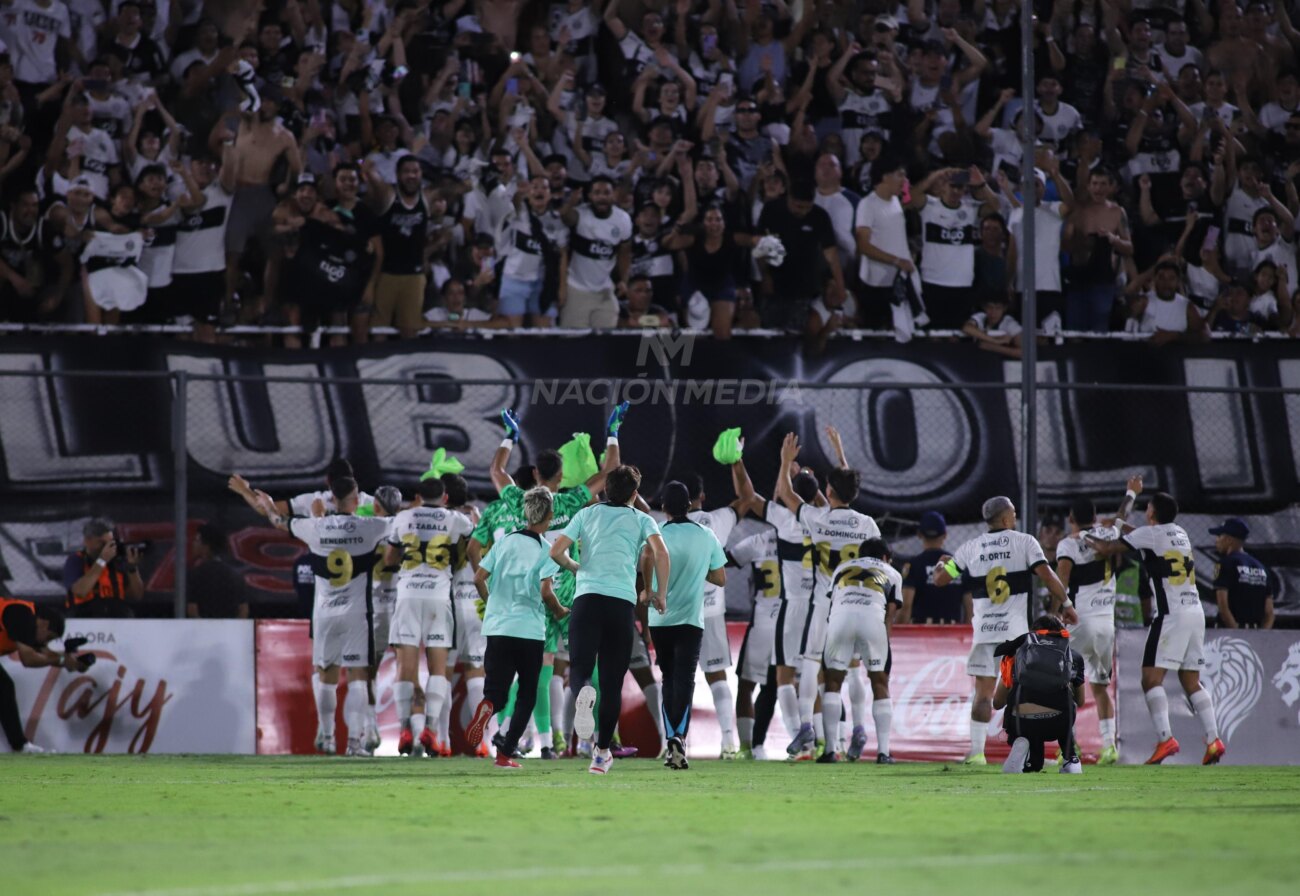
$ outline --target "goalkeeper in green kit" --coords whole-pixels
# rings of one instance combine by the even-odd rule
[[[519,418],[512,409],[500,412],[506,435],[493,457],[489,473],[500,497],[485,508],[469,542],[469,554],[475,566],[498,539],[525,526],[523,503],[525,489],[539,484],[553,492],[554,517],[549,530],[563,529],[575,513],[592,502],[604,487],[606,475],[622,463],[617,435],[628,408],[627,401],[615,407],[607,422],[607,440],[603,466],[597,467],[586,432],[579,434],[559,451],[550,448],[539,453],[534,466],[535,483],[516,483],[506,469],[521,434]],[[562,714],[564,695],[563,679],[567,664],[567,619],[557,621],[548,614],[545,652],[533,716],[542,739],[542,758],[554,758],[563,745]],[[573,574],[562,569],[553,580],[554,593],[564,607],[573,604],[576,582]],[[502,717],[509,716],[513,703],[503,707]]]

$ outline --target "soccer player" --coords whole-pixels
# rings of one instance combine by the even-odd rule
[[[1096,701],[1102,745],[1097,764],[1110,765],[1117,762],[1115,712],[1108,688],[1112,676],[1115,636],[1114,608],[1116,585],[1111,559],[1097,556],[1085,536],[1107,541],[1119,538],[1118,527],[1097,525],[1094,503],[1089,498],[1079,498],[1072,503],[1069,518],[1070,536],[1061,540],[1057,548],[1057,574],[1076,608],[1080,622],[1069,628],[1071,649],[1083,658],[1086,679]],[[1127,514],[1127,505],[1121,507],[1120,519]],[[1059,609],[1053,604],[1051,615],[1056,615]]]
[[[825,693],[822,698],[827,748],[817,762],[836,762],[842,706],[840,690],[854,656],[861,656],[866,664],[873,692],[872,710],[877,736],[877,764],[893,764],[889,743],[892,708],[888,685],[889,636],[894,616],[901,602],[902,576],[890,563],[888,546],[881,538],[875,538],[861,543],[856,557],[847,559],[836,566],[831,577],[828,620],[824,656]],[[859,746],[853,760],[862,752]]]
[[[777,485],[777,496],[806,528],[811,545],[814,579],[808,617],[800,650],[802,658],[798,698],[800,726],[786,751],[793,759],[810,759],[817,740],[813,714],[818,695],[818,681],[826,639],[832,577],[835,570],[844,561],[856,558],[863,543],[880,537],[879,528],[871,517],[854,510],[850,506],[857,496],[860,474],[848,467],[839,434],[834,427],[827,427],[827,433],[837,455],[838,466],[827,472],[826,505],[809,504],[795,491],[789,472],[799,452],[799,439],[794,433],[787,434],[781,448],[781,470]]]
[[[781,570],[777,533],[773,526],[744,539],[726,553],[732,565],[750,568],[754,603],[741,647],[736,669],[738,678],[736,711],[740,745],[739,756],[744,759],[754,759],[755,706],[752,694],[757,684],[767,681],[769,671],[775,659],[775,644],[782,605]]]
[[[1059,579],[1049,565],[1035,536],[1016,531],[1016,510],[1009,497],[999,496],[985,500],[981,512],[989,531],[964,543],[953,556],[942,556],[932,578],[935,585],[942,587],[960,579],[970,593],[973,643],[967,664],[967,674],[975,678],[970,727],[970,750],[964,762],[969,765],[986,765],[984,749],[993,709],[992,701],[997,682],[998,666],[993,654],[996,646],[1028,632],[1030,594],[1034,575],[1044,582],[1053,598],[1060,602],[1065,623],[1076,624],[1079,618]]]
[[[549,554],[557,564],[577,575],[576,595],[570,620],[570,691],[573,696],[576,733],[584,740],[589,740],[597,730],[593,713],[597,697],[590,681],[598,661],[601,690],[599,730],[589,771],[594,774],[606,774],[614,762],[609,748],[621,711],[621,690],[632,648],[634,614],[637,601],[636,578],[638,561],[647,543],[653,554],[656,590],[648,599],[659,612],[665,612],[670,563],[666,547],[653,518],[632,506],[637,499],[641,475],[634,467],[620,466],[609,473],[606,483],[607,502],[582,509],[556,538]],[[576,544],[583,562],[576,563],[568,552]]]
[[[736,709],[727,678],[727,669],[733,664],[725,619],[726,606],[725,589],[710,582],[704,590],[704,635],[699,655],[701,669],[710,688],[721,733],[721,759],[734,759],[738,754],[736,731]],[[711,511],[703,510],[704,497],[703,478],[697,473],[690,473],[682,479],[692,495],[689,517],[691,521],[710,530],[724,547],[753,498],[754,492],[742,459],[730,464],[736,497],[730,504]]]
[[[472,695],[481,696],[478,692],[483,687],[485,641],[482,632],[482,620],[477,609],[478,593],[474,583],[476,567],[470,560],[468,548],[470,541],[466,540],[457,556],[452,586],[453,604],[456,616],[456,642],[448,660],[448,677],[460,663],[466,687],[467,705]],[[449,508],[464,515],[476,526],[480,518],[478,509],[469,503],[469,490],[467,481],[459,474],[445,473],[441,476],[446,492],[446,503]],[[450,726],[451,700],[446,700],[437,723],[437,739],[450,756]],[[487,757],[486,749],[480,745],[478,756]]]
[[[374,660],[365,682],[367,694],[365,709],[361,711],[363,719],[363,747],[372,755],[381,743],[376,714],[378,668],[390,644],[390,628],[392,613],[395,605],[397,588],[395,578],[396,567],[387,565],[383,556],[387,546],[381,544],[377,549],[373,575],[372,602],[373,608],[372,621],[374,652]],[[396,486],[386,485],[376,489],[370,510],[375,518],[390,519],[402,509],[402,494]],[[361,698],[353,696],[353,683],[363,683],[350,676],[348,692],[345,698],[345,715],[348,705]]]
[[[317,671],[315,694],[318,717],[317,752],[328,754],[335,753],[334,726],[340,667],[347,670],[349,681],[364,681],[375,660],[372,591],[376,547],[388,536],[389,519],[356,516],[359,497],[356,481],[347,475],[331,479],[331,492],[337,513],[326,515],[323,499],[313,502],[313,516],[284,519],[267,493],[254,492],[260,510],[276,528],[286,531],[306,544],[311,553],[316,585],[312,627],[313,666]],[[365,755],[362,743],[365,699],[353,698],[345,708],[349,755]]]
[[[648,610],[648,624],[652,633],[662,679],[663,695],[662,713],[667,742],[666,767],[682,770],[689,768],[684,743],[688,732],[697,665],[702,667],[701,646],[706,634],[706,584],[721,589],[725,584],[726,558],[717,534],[691,518],[690,510],[697,502],[685,483],[674,481],[665,486],[662,497],[663,509],[669,518],[660,528],[670,561],[666,610],[655,608]],[[660,583],[652,570],[653,554],[647,550],[642,557],[643,578],[648,590]]]
[[[546,486],[536,486],[524,494],[524,510],[527,526],[506,536],[487,554],[475,575],[475,588],[486,604],[482,628],[486,639],[484,699],[478,704],[465,734],[470,747],[477,748],[497,705],[504,706],[513,681],[519,676],[514,711],[495,760],[497,768],[520,768],[513,757],[536,701],[546,633],[544,605],[554,615],[563,618],[568,612],[554,595],[551,576],[555,565],[548,555],[549,545],[543,536],[550,526],[553,513],[553,495]]]
[[[1143,659],[1142,687],[1159,742],[1146,764],[1158,764],[1181,751],[1169,722],[1168,700],[1162,684],[1168,670],[1176,671],[1193,712],[1203,729],[1207,747],[1202,761],[1204,765],[1218,764],[1227,750],[1219,735],[1212,695],[1200,685],[1200,669],[1204,664],[1203,652],[1205,617],[1197,587],[1191,543],[1186,531],[1174,523],[1179,507],[1173,496],[1157,491],[1146,504],[1146,525],[1135,529],[1121,522],[1121,538],[1112,542],[1087,538],[1097,555],[1103,558],[1138,549],[1156,600],[1156,614],[1150,628]],[[1125,503],[1131,502],[1140,492],[1141,480],[1130,480]]]
[[[356,479],[350,461],[344,458],[335,458],[327,467],[325,475],[325,490],[303,493],[286,500],[276,500],[271,503],[274,513],[282,517],[311,517],[314,502],[320,500],[328,513],[339,513],[332,482],[340,478]],[[265,516],[264,509],[259,502],[256,493],[239,474],[233,474],[228,480],[228,487],[246,501],[249,507]],[[373,497],[365,492],[359,491],[357,507],[373,504]]]
[[[417,737],[426,754],[434,757],[444,752],[435,732],[445,702],[450,700],[450,683],[446,674],[448,656],[455,642],[456,616],[452,599],[452,578],[457,560],[474,526],[464,514],[445,508],[446,490],[441,478],[422,479],[416,489],[419,505],[400,512],[393,520],[384,562],[390,566],[400,563],[397,598],[391,622],[391,638],[397,652],[398,680],[393,684],[394,699],[400,724],[399,754],[410,755],[416,738],[411,725],[413,695],[416,687],[421,649],[425,655],[428,674],[424,683],[425,727]]]

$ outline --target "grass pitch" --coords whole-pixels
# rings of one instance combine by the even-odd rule
[[[1300,768],[1086,768],[1084,776],[1002,776],[997,768],[969,769],[930,764],[816,766],[808,764],[694,762],[690,771],[672,773],[650,760],[619,761],[606,779],[590,776],[579,761],[531,762],[520,772],[504,772],[477,760],[364,760],[254,757],[0,756],[0,857],[5,893],[137,896],[231,896],[462,892],[480,894],[683,894],[978,893],[1293,894],[1300,875]]]

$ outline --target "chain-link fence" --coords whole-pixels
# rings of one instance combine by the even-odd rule
[[[574,368],[627,370],[635,344],[593,352],[586,340],[556,340],[530,361],[504,340],[494,351],[352,355],[344,366],[286,354],[254,358],[187,350],[166,355],[165,368],[148,373],[79,368],[42,354],[0,354],[0,572],[6,594],[62,600],[64,560],[81,545],[81,526],[91,515],[112,517],[123,541],[145,544],[146,616],[184,612],[188,539],[200,522],[213,522],[230,535],[230,561],[243,576],[257,616],[298,612],[289,570],[302,547],[265,524],[226,488],[233,472],[278,498],[324,488],[325,469],[335,457],[349,458],[364,489],[392,483],[409,493],[439,446],[460,460],[478,501],[494,497],[488,469],[501,440],[500,409],[519,408],[525,433],[508,466],[512,470],[581,432],[600,455],[606,417],[618,400],[633,402],[621,438],[623,461],[640,466],[650,498],[669,479],[693,470],[704,476],[707,508],[733,499],[732,471],[713,460],[712,446],[721,429],[739,426],[745,438],[745,465],[759,495],[772,494],[782,436],[795,431],[802,441],[800,460],[818,472],[837,462],[826,427],[840,431],[847,463],[861,473],[860,508],[876,517],[900,554],[914,551],[916,522],[926,509],[946,513],[954,544],[979,529],[979,505],[994,493],[1012,496],[1030,527],[1059,525],[1072,498],[1088,494],[1104,509],[1117,505],[1127,476],[1141,472],[1149,488],[1170,491],[1184,506],[1183,522],[1209,567],[1214,559],[1208,528],[1227,514],[1250,518],[1252,549],[1278,573],[1281,612],[1299,596],[1300,361],[1279,357],[1265,365],[1227,357],[1144,359],[1141,364],[1178,368],[1180,386],[1085,382],[1088,371],[1106,368],[1106,354],[1039,363],[1037,432],[1025,439],[1018,364],[983,361],[983,381],[963,381],[962,366],[859,352],[815,368],[805,360],[782,368],[760,353],[740,367],[734,354],[640,360],[633,375],[606,379],[568,375]],[[1039,472],[1025,495],[1019,477],[1031,444]]]

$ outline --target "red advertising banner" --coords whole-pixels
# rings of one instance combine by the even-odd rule
[[[891,752],[899,760],[952,761],[963,759],[969,748],[969,707],[973,680],[964,672],[972,637],[969,626],[899,626],[893,630],[891,685],[893,708]],[[316,729],[307,621],[301,620],[258,620],[256,634],[258,753],[312,753]],[[654,724],[638,686],[629,675],[625,680],[620,735],[625,745],[637,746],[642,756],[654,756],[659,748]],[[692,756],[717,756],[720,751],[720,733],[710,691],[701,674],[697,678],[689,748]],[[391,653],[386,656],[377,679],[376,702],[383,742],[379,754],[395,754],[398,730],[390,691],[396,668]],[[1095,705],[1089,692],[1088,703],[1080,712],[1075,729],[1085,758],[1095,758],[1100,748]],[[458,676],[453,692],[452,739],[458,753],[464,749],[462,731],[472,708],[464,705],[464,687]],[[790,735],[784,728],[778,711],[769,729],[765,750],[770,758],[782,758]],[[998,711],[989,727],[986,754],[991,763],[1005,756],[1007,748]],[[745,628],[743,622],[728,625],[733,657],[737,656]],[[867,755],[875,753],[875,734],[868,700],[865,724],[869,737]],[[346,741],[341,722],[342,699],[347,685],[340,684],[337,747],[341,751]]]

